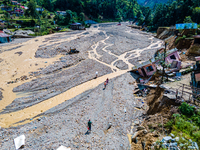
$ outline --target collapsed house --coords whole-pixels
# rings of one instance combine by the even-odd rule
[[[193,87],[200,88],[200,55],[199,57],[195,57],[196,61],[196,63],[193,67],[193,72],[191,74],[191,84]],[[195,92],[194,90],[193,92]],[[196,94],[198,94],[197,92]]]
[[[169,66],[168,71],[167,69],[166,73],[176,72],[180,70],[181,68],[181,63],[180,59],[181,60],[180,56],[178,52],[178,49],[175,48],[167,51],[166,50],[165,59],[165,64]],[[155,54],[155,58],[157,66],[158,71],[159,70],[162,70],[162,65],[161,67],[160,62],[162,62],[164,58],[164,49],[162,49],[158,50]]]
[[[5,33],[2,31],[0,31],[0,43],[4,43],[11,42],[11,35],[9,35]]]
[[[74,30],[85,30],[85,27],[80,23],[73,23],[71,24],[70,25],[71,29]]]
[[[154,59],[150,59],[147,61],[133,67],[133,71],[137,72],[138,73],[142,76],[144,77],[151,76],[156,72],[156,70],[155,59],[153,58]]]

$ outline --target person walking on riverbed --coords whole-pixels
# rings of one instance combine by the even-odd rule
[[[108,85],[109,80],[107,77],[106,82]]]
[[[91,131],[91,125],[92,123],[89,118],[88,125],[88,130]]]
[[[107,82],[105,80],[104,85],[104,90],[106,88]]]
[[[96,70],[96,79],[98,76],[98,72]]]

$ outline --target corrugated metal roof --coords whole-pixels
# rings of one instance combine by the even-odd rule
[[[0,33],[0,37],[10,37],[10,35],[4,33]]]
[[[69,24],[72,25],[81,25],[81,23],[71,23],[73,24]]]
[[[194,35],[196,36],[192,36],[195,38],[200,38],[200,35]]]

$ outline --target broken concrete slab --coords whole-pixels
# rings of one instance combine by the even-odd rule
[[[22,136],[19,136],[16,138],[14,140],[16,150],[17,150],[23,146],[25,145],[25,135],[20,135]]]
[[[71,150],[71,148],[67,148],[67,147],[61,145],[57,150]]]

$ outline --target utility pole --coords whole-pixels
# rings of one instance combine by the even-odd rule
[[[165,64],[166,50],[167,42],[165,42],[165,46],[164,53],[163,63],[162,67],[163,67],[162,75],[161,84],[163,83],[165,72]]]

